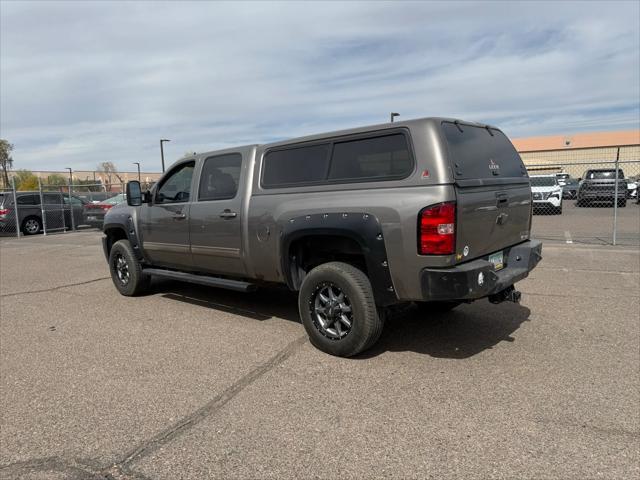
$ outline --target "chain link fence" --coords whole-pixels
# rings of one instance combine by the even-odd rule
[[[12,179],[11,188],[0,189],[0,236],[19,236],[73,231],[83,228],[94,227],[101,228],[105,213],[114,205],[125,200],[125,183],[109,184],[100,183],[75,185],[67,183],[66,185],[48,185],[39,181],[38,190],[20,191],[15,188],[15,179]]]
[[[531,152],[521,154],[531,179],[533,208],[532,235],[537,238],[575,243],[602,244],[640,246],[640,209],[638,202],[640,179],[640,160],[636,145],[622,149],[617,147],[568,151]]]

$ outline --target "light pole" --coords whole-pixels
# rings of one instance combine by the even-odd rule
[[[138,181],[140,184],[141,180],[140,167],[140,163],[138,162],[132,162],[132,163],[137,165]]]
[[[163,145],[164,142],[169,142],[172,140],[166,139],[161,139],[160,142],[161,157],[162,165],[162,170],[163,174],[165,170],[164,158]]]
[[[392,123],[394,122],[394,118],[400,116],[400,114],[395,112],[391,112],[390,115],[390,122]]]
[[[69,184],[71,187],[72,181],[72,168],[68,167],[65,168],[68,170],[69,170]]]

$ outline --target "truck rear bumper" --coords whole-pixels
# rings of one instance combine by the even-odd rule
[[[494,265],[487,260],[479,259],[450,268],[443,269],[427,268],[422,270],[421,277],[422,296],[424,301],[445,300],[474,300],[498,293],[517,282],[527,277],[529,273],[541,260],[542,243],[537,240],[530,240],[512,247],[505,254],[506,258],[505,267],[495,272]]]

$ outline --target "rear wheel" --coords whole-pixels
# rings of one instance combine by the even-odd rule
[[[34,235],[40,233],[42,227],[41,220],[37,217],[31,216],[33,217],[27,217],[23,222],[22,226],[22,230],[25,235]]]
[[[377,309],[370,281],[362,271],[351,265],[340,262],[329,262],[312,269],[303,281],[299,294],[299,311],[302,322],[312,344],[321,350],[334,356],[349,357],[355,355],[373,346],[380,336],[384,322]]]
[[[618,207],[624,208],[625,206],[626,208],[626,199],[622,200],[618,200]]]
[[[114,285],[122,295],[129,296],[135,296],[143,293],[148,289],[150,282],[150,277],[144,274],[140,263],[137,259],[128,240],[118,240],[112,247],[109,256],[109,263],[110,271]]]

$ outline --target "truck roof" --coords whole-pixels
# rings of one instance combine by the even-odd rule
[[[280,146],[319,140],[326,138],[356,134],[389,129],[418,127],[429,124],[438,124],[444,121],[455,122],[485,128],[499,129],[492,125],[446,117],[426,117],[424,118],[412,119],[401,121],[390,122],[346,129],[326,132],[291,138],[263,144],[252,144],[233,147],[198,153],[196,157],[205,156],[209,156],[214,153],[218,154],[235,151],[239,149],[252,148],[271,148]]]
[[[462,124],[477,126],[483,128],[498,128],[490,125],[453,118],[441,117],[426,117],[424,118],[412,119],[401,121],[390,122],[346,129],[327,132],[288,139],[260,145],[265,148],[268,148],[295,143],[299,143],[317,140],[330,137],[343,136],[380,130],[407,127],[407,128],[431,124],[438,124],[444,121],[454,122],[458,122]]]

